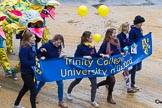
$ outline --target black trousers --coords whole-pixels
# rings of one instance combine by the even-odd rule
[[[109,86],[108,89],[108,95],[112,95],[113,89],[116,81],[115,80],[115,76],[113,75],[111,75],[105,78],[107,79],[102,81],[97,84],[97,88],[104,85],[108,85]]]
[[[30,73],[32,74],[23,74],[21,75],[24,82],[24,84],[18,95],[14,105],[19,105],[20,102],[22,98],[29,89],[30,91],[30,98],[31,106],[32,108],[36,108],[36,101],[35,103],[36,99],[36,91],[34,79],[34,74]]]

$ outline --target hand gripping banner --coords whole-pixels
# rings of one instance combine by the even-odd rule
[[[139,42],[132,45],[125,50],[124,55],[119,55],[113,56],[109,58],[94,58],[90,60],[83,58],[70,57],[66,58],[59,58],[46,60],[42,60],[38,61],[37,66],[33,67],[33,70],[34,68],[36,78],[38,81],[49,82],[61,80],[73,79],[78,78],[97,77],[101,77],[108,76],[111,74],[116,74],[121,71],[127,68],[136,64],[150,56],[152,53],[152,42],[151,33],[146,34],[148,35],[143,36]]]

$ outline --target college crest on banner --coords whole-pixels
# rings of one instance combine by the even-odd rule
[[[139,42],[137,43],[132,44],[131,46],[126,48],[128,50],[125,50],[124,55],[119,55],[113,56],[109,58],[94,58],[90,60],[83,58],[70,57],[64,58],[59,58],[46,60],[42,60],[38,61],[37,66],[33,67],[33,70],[34,68],[36,78],[38,81],[49,82],[61,80],[73,79],[77,78],[96,77],[101,77],[108,76],[112,74],[116,74],[121,71],[127,68],[136,64],[150,56],[152,53],[152,40],[151,33],[146,34],[148,35],[143,36]]]

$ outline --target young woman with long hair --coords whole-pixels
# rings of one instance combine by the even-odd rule
[[[25,33],[21,42],[19,55],[20,59],[20,64],[21,64],[20,66],[21,76],[23,80],[24,83],[22,88],[19,93],[15,102],[13,108],[25,108],[20,105],[20,102],[22,98],[29,89],[30,91],[30,98],[31,108],[36,108],[36,102],[35,104],[36,96],[36,91],[34,77],[34,72],[32,68],[31,67],[31,66],[35,66],[36,64],[36,59],[35,61],[36,56],[35,43],[35,34],[34,34],[28,30]]]
[[[80,44],[78,45],[74,56],[77,57],[81,57],[89,59],[91,59],[91,58],[96,56],[96,50],[93,44],[92,43],[92,35],[90,31],[84,31],[82,35]],[[91,104],[95,107],[99,107],[99,105],[95,100],[97,86],[96,83],[97,85],[96,77],[91,77],[93,78],[89,78],[89,79],[91,83]],[[72,82],[69,86],[67,92],[67,98],[71,100],[72,100],[72,98],[71,93],[73,89],[76,85],[80,83],[80,81],[84,78],[80,78],[76,79],[73,81]]]

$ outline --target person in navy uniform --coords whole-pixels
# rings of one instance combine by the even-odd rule
[[[35,43],[36,37],[35,39],[35,34],[34,34],[28,30],[27,30],[24,35],[21,42],[19,55],[20,59],[20,66],[21,76],[23,80],[24,84],[18,95],[13,107],[14,108],[25,108],[20,105],[20,102],[22,98],[29,89],[30,91],[30,98],[31,108],[36,108],[36,91],[34,77],[34,72],[32,68],[32,66],[35,66],[36,64],[36,59],[35,61],[36,56]]]
[[[142,25],[145,21],[145,19],[141,16],[139,15],[135,17],[133,23],[134,21],[134,25],[131,26],[131,29],[129,33],[129,41],[131,45],[134,43],[135,43],[139,42],[143,35],[142,26]],[[136,71],[138,71],[142,69],[142,61],[134,65],[130,71],[129,72],[131,75],[131,87],[136,89],[140,89],[135,85],[135,81]]]
[[[121,54],[120,42],[119,41],[117,37],[116,39],[116,29],[112,28],[111,28],[107,30],[105,36],[105,37],[103,41],[102,45],[101,45],[99,50],[98,53],[100,56],[110,58],[108,57],[112,56],[116,55]],[[107,102],[112,103],[110,104],[115,104],[117,103],[113,100],[112,95],[113,90],[116,80],[115,82],[115,77],[112,73],[111,75],[106,77],[106,80],[104,80],[100,82],[97,84],[97,88],[99,88],[99,87],[104,85],[108,85],[108,89]]]
[[[127,22],[123,23],[119,28],[119,34],[117,36],[118,40],[119,38],[121,48],[121,52],[124,53],[125,52],[125,48],[130,46],[131,45],[128,39],[129,34],[128,36],[129,30],[129,23]],[[123,73],[123,74],[126,84],[127,89],[127,93],[136,93],[138,90],[131,88],[130,80],[129,76],[129,72],[128,69],[125,69]]]
[[[92,35],[90,31],[84,31],[82,35],[80,44],[78,45],[74,55],[76,57],[82,57],[88,59],[93,59],[91,58],[97,56],[96,50],[93,44],[92,43]],[[99,107],[99,105],[95,100],[97,85],[97,81],[96,77],[91,77],[93,78],[89,78],[89,79],[91,83],[91,104],[95,107]],[[80,81],[84,78],[77,78],[79,79],[75,79],[69,86],[67,92],[67,99],[72,100],[72,98],[71,93],[73,89],[76,85],[80,83]]]
[[[52,40],[50,40],[46,43],[41,46],[38,50],[37,52],[37,56],[38,58],[43,60],[46,59],[59,58],[62,51],[62,49],[64,46],[64,39],[62,35],[60,34],[58,34],[54,36]],[[62,80],[58,80],[60,81],[56,81],[58,88],[58,105],[63,108],[68,108],[68,107],[64,101],[63,98],[63,91],[64,85]],[[43,86],[45,85],[45,82],[41,81],[40,81],[36,87],[36,92],[37,96]],[[53,72],[52,69],[51,72]]]

